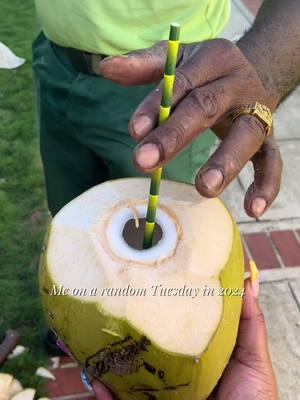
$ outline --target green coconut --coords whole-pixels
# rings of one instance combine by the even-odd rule
[[[229,212],[219,199],[204,199],[193,186],[169,181],[162,181],[157,219],[156,237],[153,246],[146,250],[142,249],[143,224],[146,212],[149,179],[132,178],[105,182],[87,191],[69,203],[56,215],[51,224],[41,260],[40,273],[40,284],[43,306],[49,323],[74,357],[94,378],[105,383],[113,392],[118,399],[155,399],[159,400],[172,399],[196,400],[206,399],[217,383],[229,360],[236,341],[242,301],[244,264],[241,242],[237,228]]]

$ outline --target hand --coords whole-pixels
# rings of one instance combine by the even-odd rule
[[[200,133],[210,127],[222,141],[217,150],[200,169],[196,176],[195,184],[199,193],[206,197],[214,197],[220,194],[239,173],[249,160],[253,161],[254,171],[254,181],[249,187],[245,197],[245,209],[248,215],[257,218],[270,206],[279,191],[282,168],[280,153],[272,135],[267,138],[262,123],[254,116],[245,115],[238,118],[232,124],[230,115],[234,109],[257,102],[267,106],[274,112],[278,102],[278,98],[270,84],[267,91],[263,85],[254,67],[248,61],[240,49],[232,42],[222,39],[214,39],[202,43],[181,46],[180,50],[172,104],[173,111],[169,120],[157,128],[157,119],[161,95],[161,84],[140,104],[130,120],[129,131],[133,138],[139,141],[134,153],[134,159],[138,168],[146,173],[152,171],[173,157]],[[149,49],[138,51],[125,56],[115,56],[104,59],[99,65],[99,73],[105,77],[123,85],[133,85],[146,84],[160,81],[163,75],[166,49],[166,42],[160,42]]]
[[[238,336],[236,345],[230,361],[225,370],[220,381],[209,400],[251,400],[255,399],[264,400],[279,400],[276,382],[268,350],[266,329],[263,315],[259,307],[256,297],[258,293],[258,282],[256,287],[251,287],[249,279],[245,280],[245,297],[244,297]]]
[[[95,381],[95,382],[92,383],[92,386],[97,399],[100,400],[114,400],[113,396],[111,393],[105,386],[100,383]]]
[[[225,370],[222,377],[212,395],[209,396],[209,400],[251,400],[255,399],[264,400],[279,400],[276,382],[268,350],[266,329],[263,315],[260,309],[256,298],[258,294],[258,282],[251,286],[248,278],[245,282],[245,293],[242,310],[238,336],[236,345],[230,361]],[[113,396],[105,386],[98,382],[94,381],[92,385],[97,398],[103,400],[113,400]]]

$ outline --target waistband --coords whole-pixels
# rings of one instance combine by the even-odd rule
[[[98,66],[101,61],[108,56],[100,54],[94,54],[86,52],[76,49],[67,47],[63,47],[58,45],[51,41],[52,46],[53,46],[66,55],[69,59],[74,69],[79,73],[87,74],[98,75]]]

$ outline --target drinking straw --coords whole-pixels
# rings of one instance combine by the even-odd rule
[[[180,26],[176,23],[172,23],[170,27],[170,31],[168,43],[166,60],[162,88],[162,95],[159,113],[159,121],[158,125],[162,124],[169,118],[171,106],[171,102],[173,90],[179,45]],[[144,235],[143,248],[147,249],[152,246],[153,236],[155,225],[156,212],[158,203],[159,191],[162,172],[162,167],[154,171],[151,176],[150,193],[149,192],[147,211]]]

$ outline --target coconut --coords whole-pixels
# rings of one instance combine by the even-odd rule
[[[0,373],[0,400],[9,400],[15,395],[23,390],[23,388],[20,382],[11,375],[9,374],[4,373]]]
[[[235,344],[239,321],[242,300],[244,264],[240,237],[231,215],[219,199],[208,199],[201,197],[194,186],[162,180],[156,220],[156,227],[153,246],[146,250],[142,250],[143,228],[146,214],[149,180],[140,177],[105,182],[87,191],[66,205],[54,218],[51,224],[41,260],[40,273],[40,285],[43,305],[49,323],[74,357],[90,375],[106,384],[119,399],[205,399],[212,391],[228,362]]]

